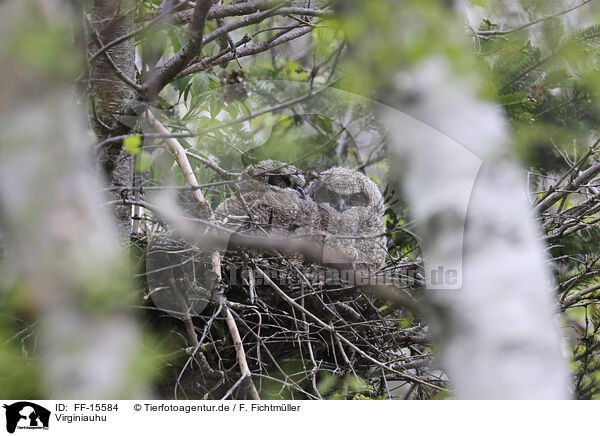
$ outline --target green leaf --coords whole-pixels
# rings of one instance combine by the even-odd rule
[[[195,75],[192,80],[191,88],[192,92],[192,96],[197,96],[209,90],[210,88],[210,77],[205,73],[202,72]]]
[[[319,127],[326,133],[329,134],[333,134],[334,132],[333,124],[331,118],[323,116],[317,115],[316,115],[312,117],[313,122]]]
[[[212,118],[216,118],[216,117],[220,112],[223,108],[224,104],[223,100],[216,95],[213,94],[210,99],[209,102],[209,111]]]
[[[184,100],[188,99],[187,98],[187,93],[189,92],[190,84],[191,79],[188,77],[182,77],[171,82],[171,85],[178,93],[180,99],[183,94],[184,96]]]
[[[177,138],[179,143],[182,144],[180,145],[186,149],[188,149],[193,148],[191,144],[184,138]]]
[[[235,102],[230,102],[232,103],[227,104],[225,108],[227,112],[228,112],[232,119],[236,119],[238,117],[239,113],[239,108]]]
[[[307,71],[295,61],[288,61],[284,66],[282,71],[284,77],[293,80],[306,80],[308,76]]]
[[[326,57],[336,46],[339,42],[340,38],[340,33],[338,30],[328,27],[323,26],[317,28],[311,32],[311,37],[315,43],[317,56],[322,57]]]
[[[185,39],[179,33],[174,31],[170,31],[169,34],[169,38],[173,48],[174,53],[178,52],[181,48],[185,42]]]
[[[139,154],[140,152],[140,147],[142,142],[140,137],[137,135],[133,136],[131,136],[124,139],[123,142],[123,146],[129,154],[134,156]]]
[[[149,152],[143,151],[142,151],[136,159],[136,170],[139,172],[143,172],[147,170],[151,166],[152,162],[152,156]]]

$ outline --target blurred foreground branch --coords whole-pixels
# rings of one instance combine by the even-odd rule
[[[399,173],[414,217],[421,223],[417,233],[421,239],[428,283],[431,288],[427,293],[429,321],[437,335],[444,364],[454,385],[456,398],[555,399],[568,397],[568,380],[565,363],[560,354],[561,342],[554,319],[553,298],[543,252],[524,192],[525,184],[517,166],[509,159],[506,151],[507,129],[503,115],[492,105],[479,101],[475,96],[475,85],[467,80],[451,77],[447,64],[439,59],[427,61],[405,76],[398,76],[388,101],[426,124],[409,117],[403,112],[389,108],[382,111],[389,133],[393,158],[402,169]],[[432,280],[436,271],[451,272],[446,283]],[[414,96],[404,105],[406,95]]]
[[[0,38],[6,42],[21,33],[21,38],[48,39],[48,44],[59,52],[47,58],[42,68],[32,68],[31,61],[15,48],[0,64],[0,75],[5,83],[10,83],[10,90],[0,94],[0,227],[7,245],[8,265],[20,281],[20,289],[39,323],[38,355],[45,392],[52,398],[70,398],[89,399],[143,396],[143,387],[132,384],[130,371],[139,339],[138,326],[122,306],[131,290],[126,258],[119,248],[116,232],[107,210],[99,208],[103,200],[94,182],[92,161],[86,150],[87,135],[82,110],[77,106],[68,82],[77,71],[65,71],[65,65],[74,65],[77,55],[55,40],[57,27],[63,27],[68,33],[75,15],[66,2],[54,1],[4,1],[0,7]],[[31,10],[39,11],[32,27]],[[0,375],[3,380],[11,379],[12,373]],[[3,57],[12,49],[4,44]]]

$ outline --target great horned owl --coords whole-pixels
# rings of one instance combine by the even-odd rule
[[[319,216],[316,227],[327,234],[324,246],[323,259],[336,259],[341,256],[350,260],[357,268],[377,269],[384,264],[386,255],[385,244],[385,237],[380,236],[385,230],[382,220],[384,205],[383,198],[375,183],[359,171],[336,167],[322,173],[309,187],[309,195],[318,204]]]
[[[301,228],[314,228],[314,221],[317,217],[317,207],[313,200],[305,195],[304,189],[306,182],[300,170],[292,165],[272,160],[266,160],[249,166],[243,171],[239,185],[239,196],[234,196],[228,199],[218,206],[215,212],[216,218],[227,223],[241,225],[250,223],[272,233],[279,233],[286,234]]]

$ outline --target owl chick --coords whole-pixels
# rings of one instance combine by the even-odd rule
[[[300,228],[312,228],[317,217],[317,207],[313,200],[306,196],[303,188],[306,184],[305,179],[300,170],[292,165],[272,160],[267,160],[249,166],[243,171],[239,185],[239,196],[234,196],[228,199],[218,206],[215,212],[217,218],[230,224],[236,222],[240,225],[251,223],[264,229],[271,233],[287,234]]]
[[[381,235],[385,230],[382,220],[384,205],[383,198],[375,183],[358,171],[337,167],[324,172],[308,188],[309,195],[317,203],[319,210],[319,216],[317,224],[318,229],[324,231],[327,235],[324,247],[323,260],[336,259],[341,256],[349,260],[358,268],[376,269],[384,265],[386,255],[385,237],[375,235]]]

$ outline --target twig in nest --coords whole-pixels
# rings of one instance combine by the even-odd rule
[[[230,307],[224,306],[226,317],[226,322],[233,340],[240,369],[242,376],[241,380],[245,378],[247,381],[251,395],[254,400],[260,400],[260,397],[252,380],[243,345],[237,326],[229,308]]]

